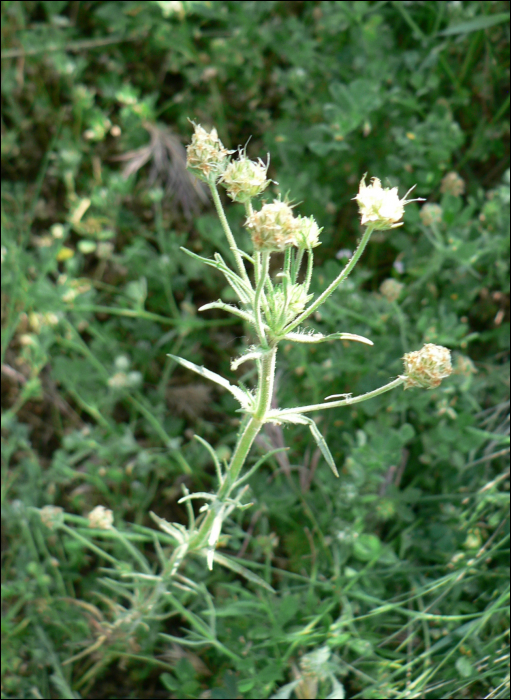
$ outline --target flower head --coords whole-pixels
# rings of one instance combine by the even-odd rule
[[[43,507],[40,512],[40,516],[42,521],[48,528],[53,530],[57,528],[64,523],[64,511],[61,507],[50,505]]]
[[[244,203],[261,194],[271,181],[266,178],[268,165],[260,159],[253,161],[247,158],[244,151],[240,151],[239,159],[230,162],[220,179],[221,183],[226,187],[229,197],[234,201]]]
[[[113,525],[113,512],[101,505],[97,505],[87,516],[89,521],[89,527],[107,530],[108,529],[112,529]]]
[[[463,194],[465,190],[465,181],[455,172],[453,171],[446,174],[442,180],[440,191],[443,193],[451,194],[453,196],[457,197]]]
[[[320,245],[319,238],[321,230],[313,217],[307,217],[297,216],[297,228],[296,228],[294,245],[301,249],[308,249]]]
[[[247,218],[246,225],[250,232],[255,250],[277,251],[281,251],[295,242],[295,233],[297,229],[297,220],[293,215],[291,207],[286,203],[276,199],[275,201],[269,204],[265,204],[260,211],[255,211]]]
[[[391,278],[387,278],[389,279],[384,280],[380,286],[380,291],[383,296],[390,302],[396,301],[399,297],[404,287],[404,285],[396,280]]]
[[[202,126],[194,124],[195,130],[191,143],[187,148],[187,166],[196,176],[208,183],[212,177],[216,180],[224,171],[227,166],[229,154],[233,152],[226,149],[223,145],[219,138],[215,127],[208,133]]]
[[[419,216],[424,225],[429,226],[436,224],[440,224],[442,220],[443,212],[442,208],[440,205],[433,203],[426,203],[421,209]]]
[[[354,198],[358,202],[362,225],[371,224],[374,230],[384,230],[398,227],[404,223],[400,221],[404,212],[404,206],[413,201],[425,201],[421,198],[407,200],[406,198],[413,189],[413,187],[408,191],[403,199],[399,199],[397,187],[392,189],[386,188],[383,190],[380,179],[373,177],[369,186],[365,186],[365,174],[360,183],[359,191],[358,195]]]
[[[420,350],[405,354],[403,358],[405,367],[405,389],[416,387],[424,388],[428,389],[438,387],[442,379],[448,377],[452,372],[451,357],[450,352],[447,348],[433,344],[427,344]]]

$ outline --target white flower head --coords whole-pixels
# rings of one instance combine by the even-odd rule
[[[402,219],[404,212],[404,206],[409,203],[415,201],[424,201],[423,198],[419,198],[408,200],[407,196],[413,190],[415,186],[408,191],[403,199],[400,199],[398,195],[398,188],[382,188],[380,180],[376,177],[372,178],[370,186],[366,186],[365,181],[366,173],[360,183],[359,192],[354,199],[358,202],[362,225],[371,224],[374,230],[385,230],[395,228],[403,224]]]
[[[244,203],[261,194],[271,181],[267,177],[268,164],[266,164],[259,158],[256,162],[247,158],[244,150],[240,150],[238,159],[230,162],[220,180],[225,187],[230,198],[234,201]]]
[[[89,521],[89,527],[101,529],[105,530],[112,529],[113,525],[113,512],[101,505],[97,505],[87,516]]]
[[[449,349],[435,344],[427,343],[421,350],[408,353],[404,355],[405,374],[406,380],[404,387],[405,389],[416,387],[429,389],[438,387],[443,379],[447,377],[452,373],[451,356]]]
[[[297,220],[293,215],[292,208],[285,202],[276,199],[274,202],[264,205],[260,211],[255,211],[247,218],[246,226],[249,230],[255,250],[278,251],[282,251],[294,243],[297,226]]]
[[[226,149],[220,140],[217,132],[214,127],[209,133],[203,127],[192,122],[195,130],[191,142],[187,148],[187,168],[193,172],[198,178],[208,182],[213,178],[215,180],[223,173],[228,163],[229,156],[233,151]]]
[[[313,216],[307,217],[297,216],[297,229],[295,235],[295,244],[298,248],[306,250],[320,245],[319,236],[323,229],[319,227]]]

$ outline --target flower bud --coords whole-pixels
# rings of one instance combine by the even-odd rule
[[[216,181],[223,172],[227,166],[229,154],[233,152],[226,149],[223,145],[218,136],[216,129],[214,128],[208,133],[203,127],[194,124],[195,130],[191,143],[187,148],[187,168],[191,170],[197,177],[209,183],[212,178]]]
[[[314,296],[308,294],[303,285],[299,284],[288,285],[287,292],[287,308],[283,320],[284,324],[288,323],[304,310],[307,303]],[[275,322],[279,319],[286,298],[283,289],[277,288],[274,293],[275,315]]]
[[[257,162],[249,160],[243,151],[240,151],[240,155],[238,160],[230,162],[220,180],[226,189],[229,196],[233,201],[244,203],[261,194],[271,181],[266,178],[268,166],[259,158]]]
[[[396,301],[399,297],[404,287],[404,285],[396,280],[391,278],[384,280],[380,286],[380,291],[383,296],[390,302]]]
[[[297,229],[296,229],[294,245],[301,249],[309,249],[320,245],[319,238],[321,230],[313,217],[307,217],[297,216]]]
[[[434,388],[440,385],[442,379],[448,377],[452,372],[451,357],[450,352],[447,348],[433,344],[426,344],[421,350],[405,354],[403,358],[405,367],[405,389],[416,387],[429,389]]]
[[[419,198],[410,200],[406,199],[407,195],[412,191],[413,187],[408,191],[403,199],[399,199],[397,187],[392,189],[386,188],[383,190],[380,179],[373,177],[369,186],[365,186],[365,174],[360,183],[359,191],[358,195],[354,198],[358,202],[362,225],[371,224],[374,230],[385,230],[395,228],[404,224],[400,221],[404,212],[404,206],[409,203],[415,201],[424,201],[423,198]]]
[[[269,204],[265,204],[260,211],[255,211],[247,218],[246,225],[250,232],[255,249],[261,251],[281,251],[295,242],[295,233],[297,229],[297,221],[293,215],[291,207],[287,203],[277,200]]]

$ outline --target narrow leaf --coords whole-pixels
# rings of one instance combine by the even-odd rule
[[[339,477],[339,474],[332,456],[328,446],[326,442],[314,421],[310,418],[309,427],[314,438],[325,459],[332,470],[335,476]]]
[[[348,340],[355,341],[370,345],[373,345],[373,342],[365,337],[349,333],[337,333],[326,335],[319,333],[289,332],[283,338],[293,342],[310,343],[319,343],[338,339],[341,340]]]
[[[260,359],[264,355],[264,351],[258,350],[248,352],[241,356],[231,362],[231,370],[235,370],[244,362],[248,360],[253,360]]]
[[[460,34],[465,34],[491,27],[501,23],[509,23],[509,14],[507,12],[493,14],[474,18],[465,22],[458,23],[443,30],[438,33],[439,36],[446,36]]]
[[[243,408],[247,410],[250,408],[251,402],[251,398],[244,391],[233,385],[226,379],[219,375],[203,367],[201,367],[183,358],[169,354],[167,355],[171,357],[182,366],[218,384],[228,390],[240,403]]]
[[[236,307],[218,300],[218,301],[209,303],[202,306],[198,309],[200,312],[211,309],[220,309],[233,314],[240,317],[244,320],[253,325],[255,324],[255,319],[251,314]]]
[[[200,261],[205,264],[216,269],[224,274],[228,282],[244,303],[248,303],[250,300],[250,293],[242,279],[226,265],[220,255],[216,254],[215,256],[216,260],[211,260],[202,256],[200,256],[181,246],[181,250],[193,258]]]
[[[336,466],[330,451],[326,442],[313,419],[307,417],[301,414],[286,414],[280,417],[277,411],[267,420],[267,422],[299,424],[308,425],[315,440],[325,459],[335,475],[339,476]]]
[[[214,556],[214,561],[242,576],[253,583],[264,588],[270,592],[275,593],[274,589],[264,580],[245,567],[240,564],[237,560],[215,551]]]

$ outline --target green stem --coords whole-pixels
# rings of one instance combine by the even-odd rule
[[[308,292],[312,278],[313,266],[313,257],[314,259],[312,248],[308,248],[308,259],[306,277],[304,283],[305,290]]]
[[[239,252],[237,245],[224,212],[218,192],[215,184],[209,183],[210,188],[217,213],[228,241],[230,247],[233,253],[239,273],[248,286],[252,288],[249,278],[244,265],[242,257]]]
[[[367,244],[375,226],[369,225],[366,229],[358,246],[353,256],[341,273],[316,300],[282,331],[281,336],[291,331],[299,325],[315,311],[349,275],[355,266],[362,254]]]
[[[296,283],[299,274],[304,253],[304,249],[300,248],[297,253],[293,267],[292,280],[293,283]]]
[[[254,301],[254,305],[253,310],[256,323],[256,330],[262,347],[266,348],[267,344],[261,312],[261,306],[262,296],[266,279],[268,275],[269,267],[270,253],[267,251],[263,251],[260,258],[258,253],[256,256],[256,276],[257,286]]]
[[[219,502],[227,498],[235,485],[254,441],[263,426],[271,405],[275,372],[277,347],[275,346],[262,357],[260,364],[260,371],[258,391],[257,407],[253,415],[243,421],[236,447],[227,470],[225,478],[218,491],[217,497]],[[208,512],[200,527],[199,531],[190,542],[190,549],[198,550],[204,547],[207,541],[216,516],[216,512],[212,507]]]
[[[387,392],[399,386],[404,383],[406,379],[403,375],[388,384],[375,390],[356,397],[350,397],[337,401],[333,401],[319,404],[309,405],[275,411],[275,418],[277,419],[281,416],[292,414],[299,414],[318,410],[355,404],[370,399]]]

